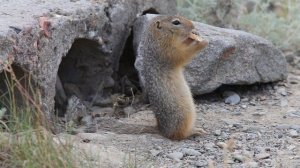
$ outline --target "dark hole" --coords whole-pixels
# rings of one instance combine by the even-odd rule
[[[56,86],[55,107],[56,111],[59,116],[63,116],[65,114],[67,105],[68,98],[74,95],[78,98],[83,101],[91,102],[98,96],[102,97],[109,95],[111,90],[113,89],[114,83],[113,79],[111,77],[112,72],[110,59],[109,54],[103,52],[102,46],[95,41],[87,39],[76,39],[73,44],[67,55],[63,58],[59,67],[57,78]]]
[[[142,13],[142,15],[151,14],[159,14],[159,12],[153,8],[150,8],[146,10]]]
[[[116,81],[118,81],[118,84],[116,85],[115,92],[120,92],[128,96],[131,96],[140,90],[139,80],[138,75],[138,73],[134,66],[135,60],[135,56],[133,46],[133,34],[131,31],[131,33],[127,40],[125,44],[124,50],[120,58],[119,64],[119,68],[117,76],[118,76]]]

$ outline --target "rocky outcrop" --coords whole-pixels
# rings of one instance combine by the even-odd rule
[[[266,83],[285,79],[287,76],[287,63],[280,50],[275,47],[272,43],[262,38],[252,34],[236,30],[219,28],[197,22],[193,22],[199,34],[205,39],[209,40],[209,44],[186,68],[185,75],[193,93],[193,94],[197,95],[210,92],[216,89],[222,85],[243,85],[257,83]],[[146,44],[139,43],[143,35],[143,27],[156,15],[146,15],[139,18],[136,22],[134,28],[134,46],[137,58],[136,57],[135,67],[140,71],[143,67],[143,55],[139,55],[139,48]],[[139,76],[142,84],[143,82],[143,76]]]
[[[168,0],[164,1],[156,0],[128,0],[124,1],[110,0],[99,1],[95,0],[57,0],[51,1],[29,0],[3,0],[0,6],[0,72],[3,71],[3,67],[9,57],[13,58],[13,63],[14,67],[18,67],[26,73],[32,75],[35,81],[42,90],[42,102],[45,113],[50,119],[54,108],[55,86],[58,75],[61,79],[59,85],[65,88],[66,93],[62,94],[68,96],[79,91],[77,96],[85,100],[92,99],[96,96],[100,96],[105,95],[105,88],[113,88],[116,81],[112,76],[119,68],[119,61],[122,54],[126,41],[130,35],[133,23],[137,16],[147,13],[167,13],[171,14],[176,12],[175,0]],[[3,83],[3,78],[0,79]]]

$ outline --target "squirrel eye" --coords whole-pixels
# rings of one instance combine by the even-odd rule
[[[174,25],[180,25],[182,23],[180,21],[176,19],[177,20],[173,20],[172,23]]]

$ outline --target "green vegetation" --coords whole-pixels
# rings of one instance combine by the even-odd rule
[[[300,37],[299,33],[300,29],[300,17],[299,12],[300,6],[300,2],[296,0],[250,0],[245,1],[239,0],[232,0],[232,2],[236,4],[237,8],[233,7],[229,10],[236,10],[239,12],[239,16],[237,20],[237,25],[235,28],[244,30],[252,33],[266,38],[270,40],[282,50],[290,50],[295,51],[300,50]],[[211,16],[212,12],[218,10],[217,3],[218,0],[207,1],[205,0],[177,0],[178,9],[181,14],[188,18],[193,20],[211,24]],[[254,4],[253,8],[249,12],[250,3]]]
[[[11,66],[5,68],[6,84],[9,88],[7,92],[0,96],[0,147],[0,167],[20,167],[41,168],[45,167],[50,168],[67,168],[80,167],[78,162],[72,153],[72,145],[68,142],[63,142],[55,141],[53,135],[45,129],[45,124],[42,124],[42,114],[38,93],[30,94],[30,90],[33,91],[32,84],[28,83],[27,88],[24,88],[24,83],[20,84],[22,79],[17,79],[17,78]],[[17,105],[20,101],[22,99],[22,108],[18,107]],[[4,114],[5,110],[9,112],[9,116]]]

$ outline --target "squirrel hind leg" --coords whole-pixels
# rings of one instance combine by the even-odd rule
[[[175,140],[181,140],[186,139],[190,137],[196,137],[200,136],[200,137],[204,136],[208,134],[204,129],[199,128],[195,128],[191,130],[185,132],[179,131],[169,136],[168,138]]]

